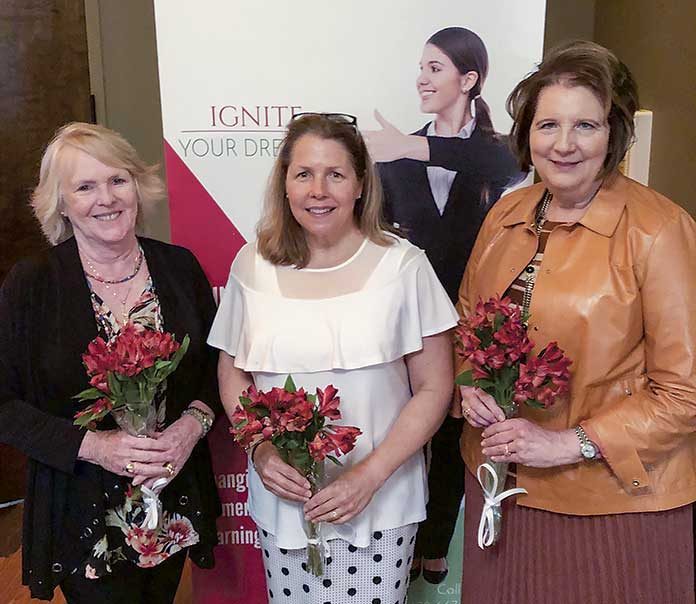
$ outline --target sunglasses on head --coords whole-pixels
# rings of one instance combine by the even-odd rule
[[[352,126],[357,130],[357,117],[352,115],[343,113],[333,113],[311,112],[300,112],[292,116],[292,120],[293,120],[307,116],[319,116],[336,122],[342,124],[346,124]]]

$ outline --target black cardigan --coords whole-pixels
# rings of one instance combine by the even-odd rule
[[[427,136],[430,153],[430,162],[405,159],[377,164],[385,198],[385,217],[391,223],[395,223],[410,241],[425,251],[436,273],[452,301],[456,302],[460,282],[469,256],[481,225],[489,209],[499,198],[504,190],[524,178],[504,139],[488,136],[475,129],[470,138]],[[438,166],[457,172],[452,184],[444,213],[440,215],[431,191],[427,175],[427,166]],[[426,136],[428,125],[413,134]],[[486,188],[489,194],[484,199],[482,193]]]
[[[80,358],[97,331],[88,285],[82,271],[75,239],[70,239],[40,255],[17,263],[0,288],[0,440],[24,452],[30,458],[24,512],[23,549],[23,584],[28,585],[34,598],[51,599],[54,587],[84,560],[89,550],[104,533],[105,510],[121,503],[128,480],[76,458],[85,432],[71,423],[78,406],[71,397],[86,387],[88,379]],[[201,399],[218,414],[221,410],[216,378],[217,352],[205,343],[216,310],[211,289],[196,259],[188,250],[145,238],[140,240],[160,303],[166,332],[173,332],[179,342],[187,332],[191,338],[190,347],[177,371],[167,381],[167,424],[175,421],[192,400]],[[221,512],[206,440],[199,441],[186,465],[161,495],[165,509],[188,516],[200,536],[200,543],[189,550],[191,559],[202,568],[214,565],[212,550],[217,541],[215,519]]]

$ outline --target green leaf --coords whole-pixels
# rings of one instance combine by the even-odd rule
[[[121,383],[118,378],[117,373],[109,372],[107,376],[107,381],[109,388],[111,392],[116,398],[121,399],[123,395],[122,394],[122,390]]]
[[[530,407],[540,409],[544,409],[545,407],[543,404],[534,399],[528,399],[524,402]]]
[[[297,390],[296,386],[293,380],[291,375],[288,375],[284,385],[284,389],[289,392],[294,394]]]
[[[104,393],[97,389],[92,387],[85,390],[72,397],[81,401],[94,400],[107,396]]]
[[[471,370],[468,370],[463,372],[456,376],[455,384],[462,386],[473,386],[474,383],[473,378],[473,374]]]
[[[330,460],[335,464],[339,466],[343,466],[342,462],[340,461],[335,457],[331,455],[327,455],[327,458]]]

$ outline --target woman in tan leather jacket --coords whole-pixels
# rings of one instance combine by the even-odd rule
[[[696,225],[684,210],[654,191],[619,174],[618,167],[633,139],[633,113],[638,107],[637,89],[629,70],[608,50],[590,42],[574,42],[554,50],[510,95],[507,106],[514,120],[511,138],[523,169],[533,164],[542,182],[505,197],[491,210],[478,237],[460,288],[459,311],[465,317],[478,299],[506,293],[518,304],[529,303],[529,331],[538,348],[555,339],[573,361],[570,396],[549,410],[520,409],[520,417],[506,420],[492,398],[476,388],[461,388],[461,412],[468,422],[462,438],[462,454],[468,469],[462,602],[595,604],[639,603],[694,603],[694,559],[691,503],[696,499]],[[506,484],[525,488],[529,494],[505,500],[502,538],[493,548],[478,549],[475,536],[484,500],[473,473],[485,456],[515,464]]]

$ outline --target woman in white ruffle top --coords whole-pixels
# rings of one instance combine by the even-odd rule
[[[404,602],[417,524],[425,518],[427,483],[422,449],[447,412],[453,381],[450,333],[458,318],[423,251],[386,230],[381,220],[381,189],[354,117],[340,114],[301,114],[291,121],[269,181],[257,242],[246,245],[237,255],[208,342],[221,350],[219,369],[221,395],[230,416],[241,392],[253,383],[261,390],[283,385],[288,374],[309,392],[332,383],[340,391],[342,423],[362,429],[354,450],[342,458],[343,467],[327,464],[327,486],[312,497],[308,481],[282,460],[270,441],[255,447],[249,465],[249,507],[260,530],[269,602],[384,604]],[[306,571],[304,519],[324,523],[329,552],[325,574],[318,578]]]

